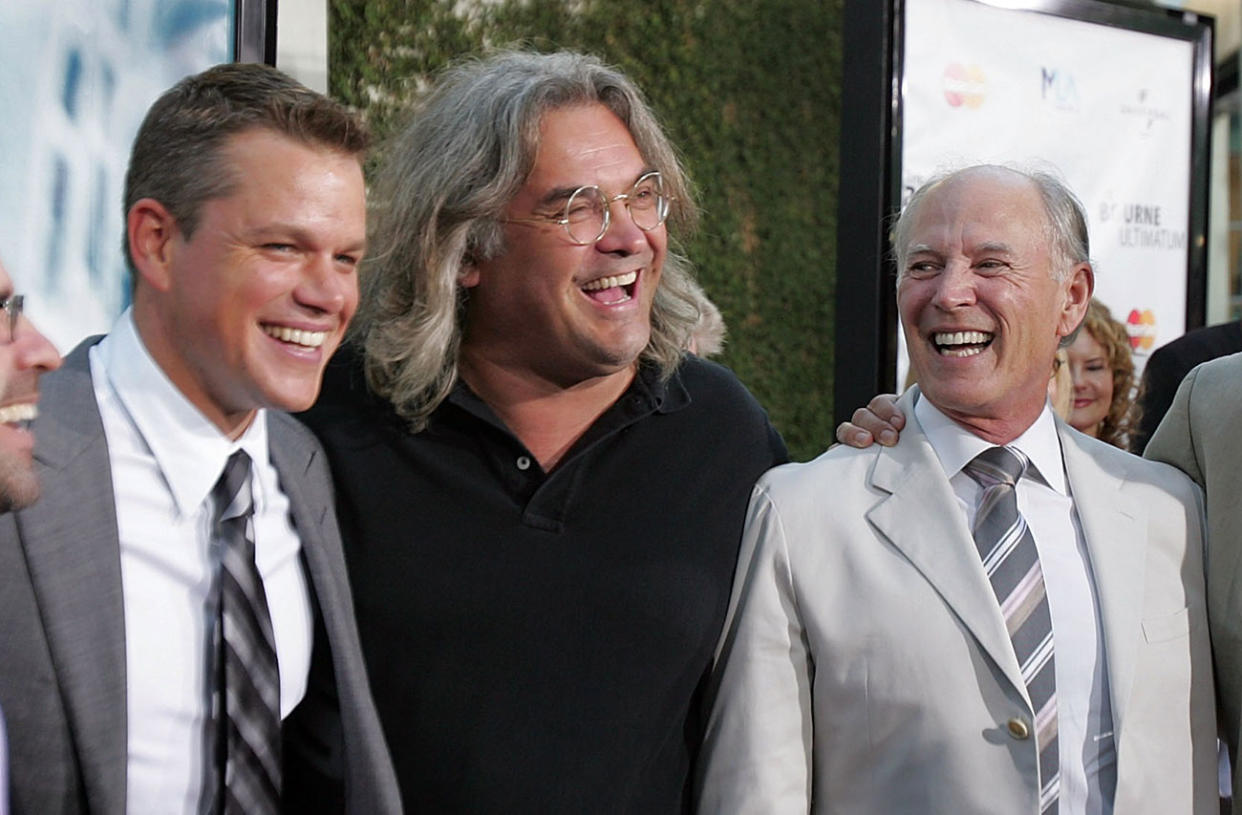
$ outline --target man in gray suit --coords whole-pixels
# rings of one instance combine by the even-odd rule
[[[1242,733],[1242,581],[1238,580],[1242,565],[1242,515],[1239,498],[1242,493],[1242,414],[1236,407],[1242,400],[1242,354],[1234,354],[1206,362],[1193,369],[1178,388],[1172,404],[1145,450],[1145,457],[1177,466],[1205,490],[1207,517],[1207,591],[1212,643],[1215,660],[1222,737],[1229,747],[1234,769],[1233,786],[1235,802],[1242,787],[1242,763],[1238,759],[1239,738]]]
[[[339,342],[357,303],[356,267],[365,249],[365,202],[360,160],[366,132],[344,108],[264,65],[227,65],[183,80],[154,103],[136,137],[126,181],[126,248],[134,280],[134,303],[105,338],[84,341],[46,381],[44,410],[35,423],[43,498],[34,506],[0,518],[0,703],[8,716],[14,813],[149,813],[315,811],[394,813],[401,805],[363,667],[324,455],[312,437],[282,411],[306,409],[318,394],[323,366]]]
[[[1201,568],[1202,518],[1199,492],[1180,472],[1127,455],[1067,428],[1047,406],[1046,385],[1057,346],[1082,320],[1093,286],[1081,205],[1055,178],[985,165],[938,178],[917,192],[895,228],[899,310],[918,383],[898,405],[912,418],[895,447],[835,448],[809,464],[777,468],[761,479],[754,492],[718,672],[699,790],[703,812],[1138,813],[1208,813],[1216,808],[1213,698]]]

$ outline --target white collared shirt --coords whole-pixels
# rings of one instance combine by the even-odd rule
[[[1116,759],[1101,620],[1091,564],[1065,473],[1059,438],[1050,407],[1046,404],[1036,421],[1009,445],[1022,451],[1033,464],[1017,485],[1018,506],[1034,538],[1045,582],[1053,630],[1061,779],[1059,811],[1063,815],[1105,815],[1113,811],[1112,800],[1115,791]],[[968,528],[972,528],[982,488],[961,469],[980,452],[994,445],[956,424],[920,395],[913,412],[950,480]]]
[[[266,414],[261,410],[239,440],[231,441],[183,396],[149,355],[137,333],[130,311],[125,311],[106,338],[90,350],[91,374],[108,445],[118,524],[125,620],[128,725],[127,812],[143,815],[196,812],[209,761],[204,752],[211,689],[208,680],[213,579],[218,566],[210,555],[211,491],[232,451],[243,448],[252,459],[256,561],[263,578],[276,640],[280,676],[282,717],[288,715],[305,694],[313,634],[313,618],[300,555],[300,543],[268,452]]]

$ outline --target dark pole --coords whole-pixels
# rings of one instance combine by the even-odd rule
[[[896,355],[893,270],[886,256],[888,244],[885,232],[895,197],[894,131],[894,36],[897,11],[892,0],[845,0],[843,27],[845,32],[838,202],[836,320],[835,331],[834,416],[839,423],[878,392],[892,390]]]
[[[276,36],[277,0],[238,0],[237,5],[234,38],[234,54],[237,62],[265,63],[274,66],[276,59]]]

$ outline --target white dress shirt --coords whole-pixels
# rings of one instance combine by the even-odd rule
[[[305,694],[313,634],[313,617],[300,555],[300,543],[268,452],[266,414],[261,410],[240,439],[231,442],[184,397],[149,355],[137,333],[130,311],[125,311],[108,336],[90,351],[91,374],[108,445],[118,524],[125,619],[128,730],[127,811],[134,814],[195,813],[211,760],[204,750],[212,688],[208,681],[211,624],[214,614],[213,586],[218,565],[209,545],[212,508],[209,494],[233,451],[244,448],[252,460],[256,562],[263,578],[274,630],[280,674],[282,716],[287,716]]]
[[[1105,815],[1111,812],[1116,777],[1114,741],[1102,629],[1094,578],[1080,523],[1068,487],[1059,440],[1051,410],[1047,404],[1036,421],[1009,445],[1022,451],[1033,463],[1017,484],[1018,507],[1032,532],[1043,572],[1053,631],[1059,741],[1060,779],[1059,812],[1063,815]],[[919,398],[914,412],[949,479],[971,529],[982,489],[962,468],[991,444],[953,422],[925,398]]]

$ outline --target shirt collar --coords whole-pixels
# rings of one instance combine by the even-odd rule
[[[230,440],[195,407],[171,381],[150,355],[136,330],[131,309],[127,309],[116,322],[112,330],[97,346],[100,361],[115,394],[153,456],[181,513],[185,516],[196,511],[209,495],[229,456],[238,449],[246,450],[256,470],[268,464],[266,411],[260,410],[240,439]],[[256,510],[260,509],[262,497],[259,479],[254,478]]]
[[[679,374],[681,368],[670,378],[663,378],[655,364],[640,363],[634,379],[614,405],[624,404],[628,398],[634,400],[630,403],[638,413],[645,415],[650,412],[671,413],[686,407],[690,402],[690,396]],[[507,428],[484,401],[473,392],[459,376],[446,401],[507,432]]]
[[[920,393],[914,409],[915,416],[933,448],[947,476],[952,479],[973,458],[993,444],[975,435],[946,416]],[[1046,401],[1043,409],[1033,424],[1006,446],[1015,447],[1023,452],[1031,461],[1041,479],[1062,496],[1068,494],[1059,437],[1054,417],[1049,405]]]

